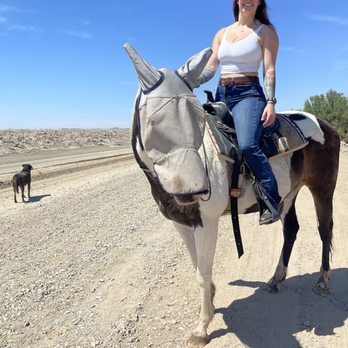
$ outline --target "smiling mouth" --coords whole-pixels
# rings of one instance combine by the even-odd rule
[[[242,7],[245,8],[251,8],[255,5],[251,4],[242,4]]]

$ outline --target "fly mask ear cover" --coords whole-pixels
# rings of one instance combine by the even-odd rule
[[[203,163],[198,151],[203,142],[203,137],[205,126],[205,112],[196,97],[193,95],[183,95],[175,97],[163,97],[159,98],[148,95],[145,103],[140,109],[140,114],[142,126],[142,137],[146,153],[152,160],[154,165],[154,169],[164,190],[169,193],[175,195],[206,193],[208,189],[207,179]]]

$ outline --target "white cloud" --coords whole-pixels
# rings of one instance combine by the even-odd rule
[[[33,25],[27,24],[29,25],[24,25],[17,23],[13,23],[13,18],[11,21],[10,17],[10,12],[18,14],[35,13],[34,11],[30,10],[24,10],[13,6],[9,6],[3,3],[0,3],[0,25],[2,25],[2,29],[6,30],[6,34],[3,31],[2,36],[6,35],[7,36],[16,33],[27,33],[31,35],[33,34],[42,33],[44,30],[41,28]],[[6,14],[6,17],[3,15]]]
[[[345,18],[337,16],[318,15],[308,15],[308,18],[314,21],[326,22],[339,25],[348,25],[348,18]]]
[[[30,32],[38,32],[42,30],[38,28],[33,26],[26,26],[18,24],[14,24],[7,27],[9,28],[6,28],[10,31]]]
[[[17,8],[12,6],[8,6],[3,4],[0,4],[0,12],[6,12],[17,11]]]
[[[64,30],[63,33],[68,35],[76,37],[82,39],[91,39],[92,37],[92,35],[87,32],[75,30]]]

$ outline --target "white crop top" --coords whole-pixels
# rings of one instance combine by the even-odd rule
[[[262,50],[258,41],[258,34],[263,26],[263,24],[245,38],[235,42],[228,42],[226,38],[229,28],[226,29],[223,35],[218,52],[218,58],[221,64],[221,74],[230,73],[258,72],[259,66],[262,59]]]

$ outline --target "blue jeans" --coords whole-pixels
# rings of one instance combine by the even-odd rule
[[[266,195],[272,205],[275,206],[280,202],[280,197],[278,191],[278,185],[268,160],[260,148],[259,143],[263,128],[262,126],[261,117],[266,104],[265,96],[261,85],[257,82],[248,82],[241,85],[224,86],[219,83],[216,93],[216,101],[223,101],[232,113],[236,131],[238,144],[248,165],[252,171],[260,185],[264,194]]]

